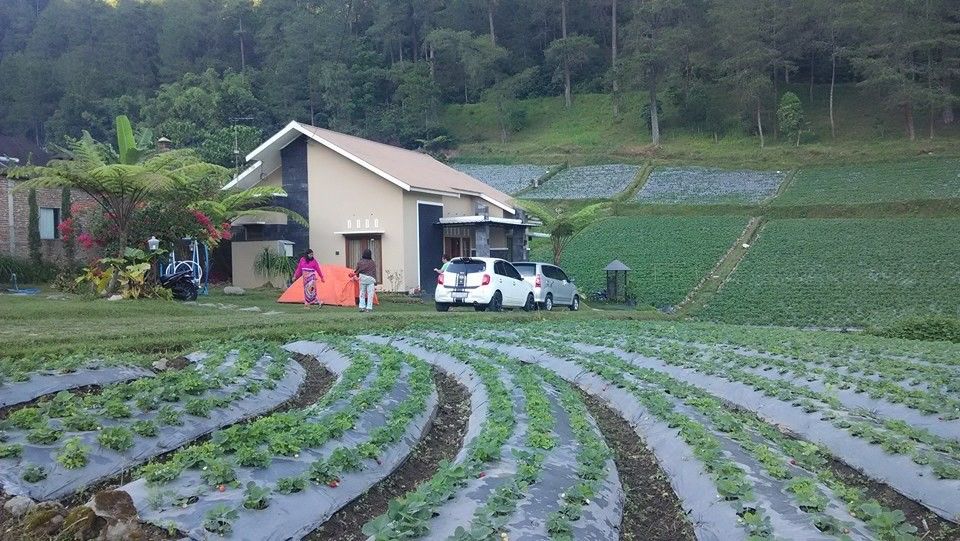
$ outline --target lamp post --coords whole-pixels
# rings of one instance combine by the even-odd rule
[[[159,282],[160,276],[159,264],[156,261],[156,253],[159,247],[160,243],[159,239],[152,235],[147,241],[147,246],[151,254],[150,262],[152,270],[155,264],[157,269],[154,272],[154,274]]]
[[[151,236],[151,238],[147,240],[147,244],[148,248],[151,252],[156,252],[159,247],[160,241],[155,236]]]

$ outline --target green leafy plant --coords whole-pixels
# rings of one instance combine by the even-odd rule
[[[285,477],[277,480],[275,487],[276,492],[283,494],[289,494],[301,492],[306,489],[307,483],[307,479],[303,477]]]
[[[225,460],[221,459],[211,459],[206,462],[201,472],[201,476],[210,486],[216,486],[231,483],[236,479],[236,473],[232,464]]]
[[[67,440],[57,457],[57,462],[67,469],[78,469],[84,467],[88,462],[88,456],[90,448],[82,443],[81,439],[76,437]]]
[[[261,510],[266,509],[269,505],[269,498],[270,490],[267,488],[258,486],[257,484],[251,481],[247,483],[244,494],[243,506],[248,509],[257,510]]]
[[[46,478],[47,474],[46,470],[42,466],[35,464],[30,464],[25,468],[21,478],[28,483],[36,483]]]
[[[156,437],[159,432],[158,426],[152,420],[140,420],[134,422],[131,426],[131,430],[138,435],[144,437]]]
[[[63,419],[63,424],[66,429],[72,431],[90,431],[97,430],[100,426],[99,420],[94,416],[88,413],[78,411]]]
[[[22,446],[18,444],[10,444],[0,443],[0,458],[14,458],[18,457],[22,455]]]
[[[187,401],[184,406],[184,411],[189,414],[200,417],[209,417],[210,413],[214,408],[214,404],[209,399],[203,398],[194,398]]]
[[[103,416],[109,419],[121,419],[130,417],[132,414],[130,407],[126,403],[119,399],[112,399],[105,402],[102,407],[103,411],[102,412]]]
[[[51,444],[58,440],[63,432],[48,425],[45,425],[29,431],[26,437],[28,442],[36,444],[47,445]]]
[[[105,427],[97,436],[97,440],[99,444],[110,449],[120,452],[127,450],[134,446],[133,433],[128,429],[121,426]]]
[[[223,504],[220,504],[207,511],[204,517],[203,526],[207,531],[218,534],[222,536],[229,536],[233,530],[232,524],[239,516],[238,512]]]
[[[176,461],[172,461],[152,463],[146,465],[141,469],[141,473],[148,483],[167,483],[177,478],[182,472],[182,468]]]
[[[239,465],[245,467],[266,468],[270,465],[272,458],[269,452],[265,450],[250,446],[245,446],[237,449],[235,453],[235,459]]]
[[[43,424],[44,418],[44,413],[40,408],[34,407],[25,407],[11,413],[7,418],[7,422],[14,427],[22,429],[31,429],[38,428]]]
[[[168,404],[167,405],[161,406],[156,417],[161,425],[172,426],[178,426],[183,424],[181,412]]]
[[[258,276],[270,280],[277,278],[281,278],[288,281],[292,276],[295,270],[295,265],[291,258],[277,251],[265,248],[257,257],[254,261],[253,266],[254,273]]]

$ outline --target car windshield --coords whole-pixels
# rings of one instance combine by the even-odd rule
[[[485,262],[476,260],[464,259],[460,260],[456,259],[450,261],[444,271],[456,274],[465,273],[477,273],[485,271],[486,266]]]
[[[536,264],[530,263],[514,263],[514,267],[519,271],[522,276],[527,277],[534,276],[536,272]]]

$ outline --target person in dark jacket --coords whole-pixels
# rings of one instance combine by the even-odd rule
[[[362,312],[368,312],[372,311],[375,292],[377,269],[376,263],[372,259],[372,253],[370,249],[365,249],[354,270],[356,276],[359,282],[359,310]]]

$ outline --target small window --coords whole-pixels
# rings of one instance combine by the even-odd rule
[[[536,275],[536,263],[515,263],[514,266],[520,273],[522,275],[528,277]]]
[[[555,267],[551,267],[552,278],[562,281],[569,281],[567,276],[561,268]]]
[[[504,265],[502,261],[495,261],[494,266],[494,270],[495,274],[503,276],[506,276],[507,274],[504,268]]]
[[[516,280],[524,280],[520,274],[512,264],[504,262],[503,266],[506,272],[505,275]]]
[[[467,274],[483,272],[486,268],[486,264],[482,261],[467,259],[453,259],[448,264],[446,268],[446,272],[457,274],[463,273]]]
[[[43,240],[54,240],[59,238],[60,212],[60,208],[39,208],[39,226],[40,238]]]

